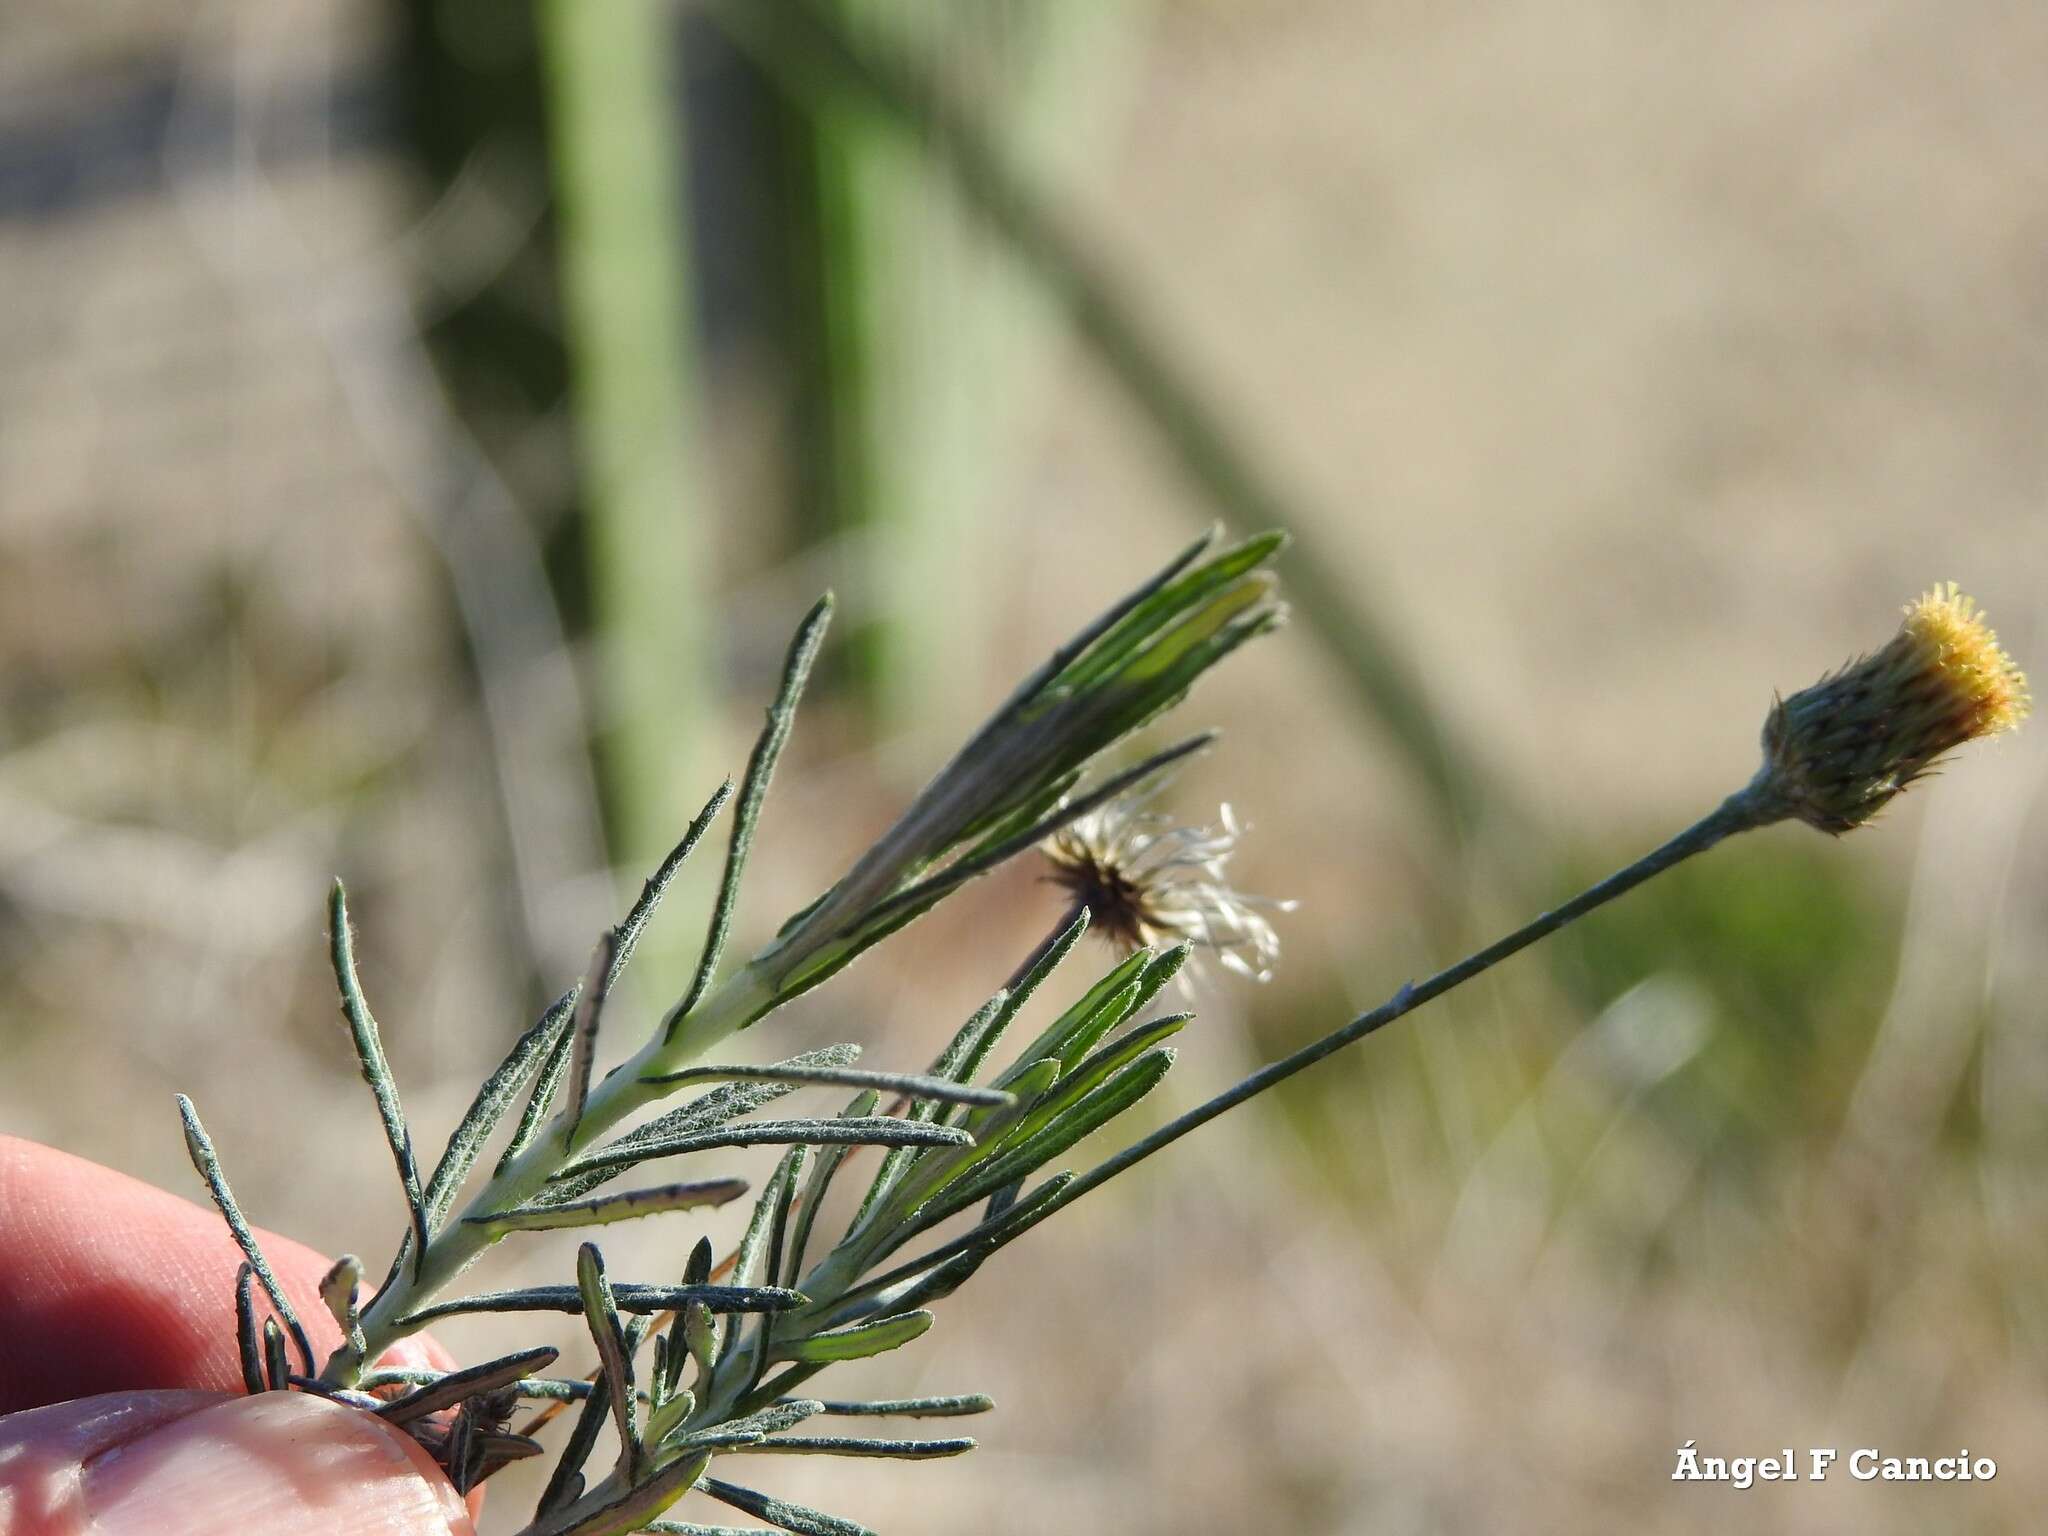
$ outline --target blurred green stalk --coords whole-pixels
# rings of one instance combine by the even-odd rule
[[[855,29],[829,0],[716,0],[711,14],[802,100],[850,102],[892,123],[944,168],[957,192],[1023,260],[1158,432],[1180,469],[1213,506],[1244,527],[1288,526],[1296,541],[1284,569],[1293,606],[1341,670],[1355,699],[1385,730],[1426,789],[1441,819],[1454,831],[1473,826],[1492,794],[1476,763],[1454,742],[1401,650],[1369,616],[1304,533],[1320,523],[1298,507],[1174,358],[1163,336],[1138,311],[1110,266],[1025,176],[975,114],[941,87],[934,70],[873,27]]]
[[[544,0],[538,11],[550,121],[571,394],[582,469],[582,519],[593,632],[600,648],[600,756],[614,859],[647,868],[665,851],[669,829],[687,822],[703,784],[694,769],[707,762],[709,643],[702,505],[688,474],[696,462],[687,260],[678,198],[682,182],[682,128],[669,67],[679,49],[673,7],[661,0]]]

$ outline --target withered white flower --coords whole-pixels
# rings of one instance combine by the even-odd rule
[[[1052,870],[1049,878],[1071,894],[1076,905],[1089,908],[1093,930],[1127,948],[1184,942],[1212,951],[1222,965],[1256,982],[1269,979],[1280,948],[1279,936],[1261,909],[1287,912],[1298,904],[1244,894],[1231,887],[1225,868],[1244,832],[1227,802],[1220,807],[1217,827],[1180,825],[1164,814],[1144,810],[1140,798],[1127,796],[1075,820],[1039,845]]]

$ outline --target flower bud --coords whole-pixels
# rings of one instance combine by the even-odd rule
[[[1945,754],[1968,741],[2015,728],[2029,711],[2026,681],[1970,598],[1946,582],[1907,606],[1901,628],[1886,646],[1774,705],[1762,731],[1764,763],[1745,795],[1759,822],[1795,818],[1835,835],[1862,825]]]

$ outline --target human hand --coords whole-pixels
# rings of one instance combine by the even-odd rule
[[[342,1530],[379,1536],[475,1536],[470,1511],[431,1458],[409,1435],[368,1413],[298,1391],[244,1395],[234,1339],[232,1287],[241,1256],[216,1214],[115,1172],[33,1143],[0,1137],[0,1536],[212,1536],[233,1531],[279,1536]],[[339,1333],[316,1291],[328,1261],[290,1239],[259,1233],[266,1253],[319,1350],[339,1343]],[[446,1369],[453,1363],[430,1341],[405,1341],[387,1361]]]

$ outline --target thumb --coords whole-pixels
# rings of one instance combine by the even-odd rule
[[[371,1536],[476,1536],[468,1511],[441,1471],[410,1436],[368,1413],[316,1396],[278,1391],[243,1397],[188,1391],[110,1393],[0,1418],[0,1530],[14,1536],[213,1536],[245,1531],[284,1536],[345,1530]]]

